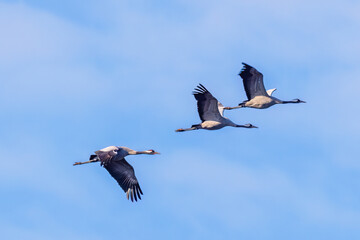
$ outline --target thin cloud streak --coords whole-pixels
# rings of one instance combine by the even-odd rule
[[[212,239],[240,237],[250,239],[278,238],[286,240],[290,234],[304,240],[304,233],[313,232],[312,237],[334,239],[338,236],[359,236],[358,179],[357,147],[359,114],[356,110],[357,64],[359,57],[358,9],[360,5],[349,2],[244,2],[186,1],[156,5],[144,2],[137,6],[130,2],[105,1],[101,6],[93,2],[86,7],[68,2],[82,17],[61,14],[56,6],[35,7],[35,3],[8,4],[0,3],[0,22],[4,35],[0,42],[0,73],[1,77],[0,102],[4,116],[1,121],[3,168],[1,188],[7,206],[2,217],[4,236],[26,236],[36,239],[56,238],[53,232],[64,232],[60,237],[72,239],[126,236],[131,240],[155,235],[183,239]],[[256,131],[233,131],[229,129],[213,132],[200,131],[181,135],[172,132],[177,128],[199,122],[191,90],[201,81],[224,105],[235,105],[246,98],[238,74],[242,60],[257,67],[264,73],[266,88],[278,87],[276,94],[279,98],[304,98],[308,103],[301,106],[277,106],[263,111],[248,109],[226,112],[230,118],[240,122],[251,122],[261,127]],[[103,169],[95,165],[73,169],[72,162],[85,159],[95,150],[114,143],[141,149],[154,148],[163,154],[155,159],[130,158],[145,192],[144,199],[135,206],[127,202],[122,191]],[[25,220],[18,208],[29,213]],[[37,224],[30,225],[35,218]]]

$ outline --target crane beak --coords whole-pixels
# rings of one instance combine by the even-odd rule
[[[159,154],[161,153],[155,151],[151,149],[152,150],[148,150],[146,151],[147,153],[148,154],[152,155]]]

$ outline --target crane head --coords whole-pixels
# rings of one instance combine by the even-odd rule
[[[146,151],[147,153],[147,154],[153,155],[158,154],[160,154],[160,153],[155,151],[152,149],[151,149]]]
[[[249,123],[250,124],[245,124],[244,127],[249,128],[259,128],[255,126]]]
[[[297,103],[306,103],[306,102],[299,99],[295,99],[293,100]]]

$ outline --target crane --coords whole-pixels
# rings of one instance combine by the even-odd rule
[[[90,156],[89,161],[83,162],[75,162],[73,166],[96,162],[100,162],[100,166],[103,166],[118,183],[123,190],[126,194],[128,200],[130,195],[131,201],[135,200],[136,202],[138,197],[140,200],[141,198],[140,194],[143,195],[143,193],[136,177],[134,169],[125,159],[126,156],[131,155],[147,154],[149,155],[160,154],[154,150],[140,151],[136,151],[131,149],[127,147],[117,146],[110,146],[97,151],[96,150],[95,154]]]
[[[253,67],[245,63],[242,63],[244,66],[242,70],[239,74],[243,81],[244,86],[245,90],[248,100],[244,101],[235,107],[224,107],[224,109],[229,110],[245,107],[248,107],[260,109],[264,109],[272,106],[276,104],[301,103],[305,103],[306,102],[299,99],[296,99],[288,101],[284,101],[276,98],[272,96],[272,95],[276,88],[267,90],[266,92],[263,81],[263,74],[259,72]]]
[[[214,130],[220,129],[227,126],[247,128],[258,128],[251,124],[239,125],[234,123],[227,118],[223,116],[224,107],[201,83],[195,89],[193,93],[194,96],[197,101],[197,106],[199,115],[202,123],[193,125],[189,128],[185,129],[178,129],[174,131],[181,132],[195,130],[199,129]]]

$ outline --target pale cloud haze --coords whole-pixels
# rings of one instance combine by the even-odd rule
[[[0,230],[3,239],[223,239],[356,239],[360,238],[359,173],[360,115],[357,98],[359,88],[360,36],[360,4],[355,1],[168,1],[86,1],[25,1],[0,1],[0,89],[1,125],[0,152],[3,160],[0,178],[1,205]],[[284,99],[301,98],[306,104],[275,106],[267,110],[243,109],[224,113],[236,123],[254,123],[260,129],[238,129],[226,128],[219,131],[197,131],[180,134],[173,131],[178,128],[190,126],[199,122],[192,90],[200,81],[225,105],[236,105],[246,98],[238,73],[242,62],[255,66],[263,73],[266,89],[277,88],[274,96]],[[127,201],[123,192],[105,170],[96,165],[73,167],[72,162],[86,160],[93,151],[109,145],[122,145],[137,149],[156,149],[162,155],[129,157],[144,192],[143,200],[135,204]]]

